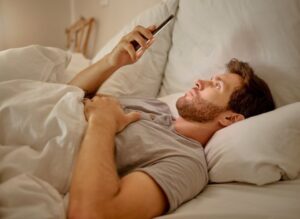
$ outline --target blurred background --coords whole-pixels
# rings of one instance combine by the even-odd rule
[[[161,0],[0,0],[0,51],[11,48],[21,47],[33,44],[37,44],[45,46],[56,47],[66,49],[67,45],[66,29],[76,22],[81,16],[88,18],[93,17],[95,20],[89,39],[89,48],[87,53],[87,57],[93,57],[102,46],[126,24],[143,11],[159,2]]]

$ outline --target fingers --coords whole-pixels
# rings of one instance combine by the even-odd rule
[[[153,33],[152,35],[151,29],[146,28],[142,26],[136,26],[134,30],[140,34],[142,35],[145,40],[151,40],[153,37]],[[152,26],[149,27],[153,28],[153,24]]]
[[[84,108],[84,113],[85,117],[88,122],[90,121],[99,123],[102,125],[106,123],[115,124],[115,131],[118,132],[122,131],[126,127],[130,124],[140,119],[140,112],[132,112],[128,113],[124,112],[123,108],[118,100],[109,96],[95,96],[91,99],[83,98]]]
[[[146,48],[147,46],[146,41],[148,41],[148,38],[145,38],[142,34],[141,36],[140,32],[134,32],[133,35],[134,40],[143,48]]]
[[[148,29],[152,32],[151,33],[156,29],[156,25],[151,25],[146,28]]]
[[[112,61],[116,63],[121,66],[134,63],[140,58],[148,47],[152,45],[154,37],[153,36],[152,32],[155,28],[155,26],[153,25],[147,28],[140,26],[135,27],[133,31],[124,36],[119,43],[117,47],[116,46],[112,53],[112,58],[116,60]]]
[[[136,47],[140,47],[139,46],[145,49],[146,48],[150,45],[146,43],[150,40],[153,39],[153,35],[151,31],[153,28],[154,30],[154,26],[149,26],[151,27],[147,28],[140,26],[136,26],[132,32],[131,32],[125,37],[127,41],[128,41]],[[137,44],[139,45],[136,45]]]
[[[126,117],[129,125],[131,123],[139,120],[141,116],[139,112],[131,112],[127,114],[126,113]]]
[[[135,62],[137,58],[136,56],[136,52],[133,46],[130,42],[126,42],[126,43],[124,47],[125,49],[128,53],[130,57],[132,62]]]
[[[99,105],[101,102],[103,107],[107,107],[112,105],[122,110],[123,114],[131,121],[135,121],[139,119],[140,117],[140,113],[136,112],[131,112],[127,114],[126,115],[122,107],[122,106],[117,98],[113,96],[104,94],[96,94],[92,99],[84,98],[83,101],[84,104],[89,104],[89,103],[100,106]]]
[[[141,117],[139,112],[131,112],[127,114],[124,114],[125,117],[124,118],[123,122],[121,122],[120,126],[119,124],[118,132],[122,131],[125,128],[131,123],[135,122],[141,118],[139,117]]]
[[[147,48],[148,48],[152,45],[154,37],[153,36],[152,31],[155,30],[155,26],[153,25],[146,28],[141,26],[137,26],[133,31],[122,37],[122,38],[119,42],[109,54],[108,57],[109,63],[111,66],[120,67],[126,65],[135,63],[143,54]]]
[[[148,48],[152,45],[155,40],[155,38],[150,39],[152,40],[147,41],[146,46],[147,44],[146,48],[142,48],[137,51],[136,54],[136,59],[138,59],[143,55],[147,48]]]

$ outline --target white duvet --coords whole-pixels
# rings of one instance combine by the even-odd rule
[[[1,128],[0,137],[0,212],[1,218],[40,218],[66,218],[65,212],[64,197],[69,189],[72,168],[74,159],[84,133],[86,122],[84,117],[82,100],[84,93],[78,88],[66,85],[48,83],[26,80],[10,80],[12,81],[0,82],[0,126]]]

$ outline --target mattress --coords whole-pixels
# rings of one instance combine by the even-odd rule
[[[204,191],[197,196],[197,197],[181,206],[177,211],[169,215],[158,217],[160,219],[197,219],[201,218],[210,219],[264,219],[269,218],[280,219],[278,218],[293,219],[300,219],[300,176],[295,180],[287,181],[283,181],[263,186],[256,186],[248,184],[238,183],[209,184]]]

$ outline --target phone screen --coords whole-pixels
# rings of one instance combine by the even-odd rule
[[[153,31],[152,32],[152,33],[154,36],[160,32],[169,22],[170,24],[170,22],[174,17],[173,13],[172,15],[171,15],[165,20]],[[141,46],[139,45],[137,41],[133,40],[135,41],[132,41],[131,43],[134,47],[135,51],[139,50]]]

